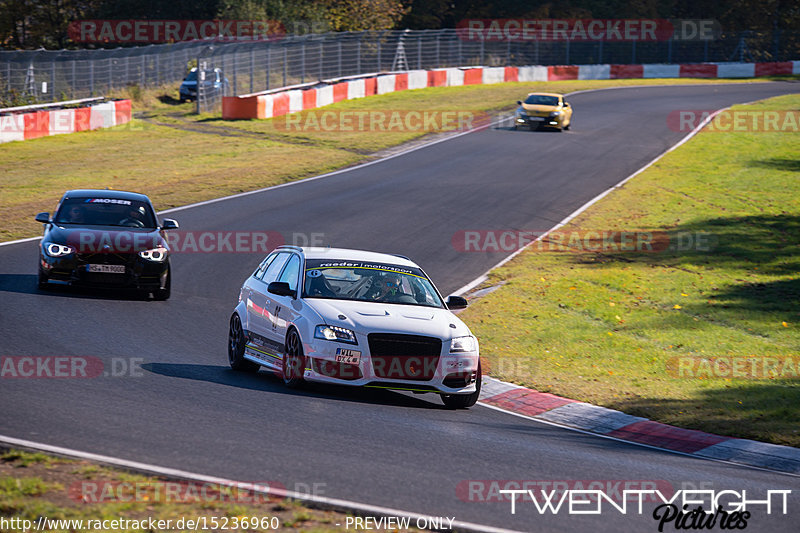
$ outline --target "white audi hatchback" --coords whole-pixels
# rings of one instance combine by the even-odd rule
[[[281,246],[268,255],[241,287],[238,303],[230,319],[228,353],[230,366],[236,370],[256,372],[262,365],[281,376],[286,385],[292,387],[311,381],[439,394],[447,408],[465,408],[474,405],[480,395],[481,373],[478,342],[464,323],[449,310],[466,308],[467,300],[453,295],[445,301],[423,270],[406,257],[372,252],[343,249]]]

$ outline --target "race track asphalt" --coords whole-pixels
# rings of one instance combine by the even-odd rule
[[[124,294],[62,289],[43,292],[36,289],[37,242],[0,246],[0,356],[93,356],[125,375],[82,379],[0,379],[0,434],[158,465],[245,481],[277,481],[291,490],[315,486],[320,495],[523,531],[657,531],[650,513],[625,515],[606,507],[602,515],[539,515],[529,502],[512,514],[509,502],[471,501],[479,495],[462,490],[470,480],[647,480],[682,488],[730,489],[763,496],[766,490],[793,489],[787,515],[757,513],[750,519],[749,531],[796,531],[800,510],[800,478],[688,457],[553,427],[480,406],[458,412],[443,410],[439,397],[319,386],[291,392],[269,374],[241,375],[228,369],[226,355],[227,323],[241,283],[259,262],[261,254],[225,253],[181,253],[173,256],[173,295],[167,302],[141,301]],[[286,237],[316,235],[324,244],[405,254],[423,266],[445,295],[471,281],[508,254],[458,251],[452,236],[462,230],[545,230],[676,143],[686,134],[669,129],[666,115],[675,110],[712,109],[798,91],[798,83],[771,83],[635,88],[586,92],[569,97],[576,111],[572,132],[531,132],[497,128],[471,133],[375,164],[316,180],[169,213],[188,231],[278,231]],[[142,372],[122,372],[121,363],[141,357]]]

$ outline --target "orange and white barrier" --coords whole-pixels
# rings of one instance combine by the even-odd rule
[[[613,64],[505,67],[470,67],[412,71],[381,74],[302,89],[295,88],[267,93],[223,98],[222,118],[229,119],[271,118],[294,112],[322,107],[338,101],[425,87],[457,86],[509,82],[538,82],[543,81],[642,78],[741,78],[771,75],[785,75],[800,74],[800,61],[769,63],[730,63],[617,65]]]
[[[0,143],[25,140],[48,136],[105,128],[123,124],[130,122],[132,115],[131,100],[116,100],[101,103],[86,107],[50,110],[39,110],[2,115],[0,113]]]

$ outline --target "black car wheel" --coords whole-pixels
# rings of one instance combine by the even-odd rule
[[[153,296],[155,300],[163,301],[168,299],[170,297],[171,289],[171,269],[168,267],[166,280],[163,287],[156,288],[153,292]]]
[[[47,289],[49,285],[48,281],[48,277],[40,270],[38,272],[38,280],[37,285],[39,289],[43,290]]]
[[[290,388],[295,388],[300,386],[304,382],[303,377],[305,362],[302,345],[299,335],[295,330],[291,330],[287,336],[286,345],[286,353],[284,354],[282,367],[283,373],[283,379],[286,386]]]
[[[228,357],[230,366],[234,370],[248,372],[255,372],[259,370],[260,365],[248,360],[244,359],[245,345],[245,338],[240,319],[238,314],[234,313],[230,321],[228,349]]]
[[[476,378],[476,389],[474,393],[461,395],[452,395],[442,394],[441,397],[445,406],[450,409],[462,409],[470,407],[476,404],[480,395],[482,379],[482,372],[480,362],[479,363]]]

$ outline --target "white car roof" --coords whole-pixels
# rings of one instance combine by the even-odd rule
[[[356,261],[377,262],[419,268],[418,265],[406,258],[395,255],[369,251],[338,248],[314,247],[301,247],[287,246],[286,248],[290,249],[301,250],[306,259],[352,260]]]

